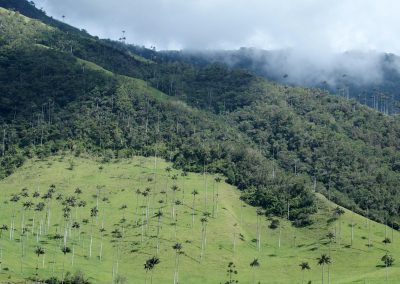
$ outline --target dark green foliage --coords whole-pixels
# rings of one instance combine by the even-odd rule
[[[388,267],[392,266],[394,262],[394,258],[390,255],[389,254],[385,254],[381,259],[381,260],[384,264],[387,268]]]
[[[160,263],[160,259],[154,256],[152,257],[147,260],[146,261],[144,265],[144,269],[147,271],[151,271],[152,270]]]
[[[86,278],[83,272],[79,271],[78,271],[73,274],[71,272],[67,272],[65,278],[62,280],[57,279],[59,278],[53,277],[43,281],[44,283],[49,284],[58,284],[62,283],[67,284],[90,284],[89,280],[87,279]]]
[[[279,227],[279,223],[280,223],[278,219],[273,219],[270,224],[269,227],[271,229],[277,229]]]
[[[63,246],[61,250],[64,254],[65,255],[71,252],[71,249],[68,247],[64,246],[64,248]]]

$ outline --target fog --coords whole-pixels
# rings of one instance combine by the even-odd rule
[[[266,53],[259,50],[270,50],[269,55],[263,67],[269,73],[277,77],[287,73],[287,82],[312,84],[325,81],[332,84],[338,84],[337,74],[342,73],[360,83],[371,82],[378,82],[382,79],[381,64],[382,52],[400,53],[400,18],[398,14],[400,2],[395,0],[253,0],[121,0],[117,1],[95,0],[36,0],[36,6],[43,7],[49,15],[59,19],[64,15],[66,22],[104,38],[118,39],[124,30],[128,43],[147,46],[155,46],[158,50],[163,49],[230,50],[242,47],[252,47],[252,58],[263,57]]]

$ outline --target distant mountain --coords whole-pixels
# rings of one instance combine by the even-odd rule
[[[233,68],[238,68],[280,83],[290,85],[321,88],[346,98],[353,98],[375,109],[385,113],[398,113],[400,109],[400,57],[393,54],[389,54],[373,52],[366,53],[360,52],[348,52],[334,55],[304,54],[300,51],[292,50],[280,50],[270,51],[252,48],[242,48],[238,50],[194,51],[187,50],[179,51],[166,51],[161,54],[171,60],[180,60],[200,66],[216,62],[225,64]]]

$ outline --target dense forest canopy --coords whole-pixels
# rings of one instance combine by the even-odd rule
[[[291,87],[264,80],[246,71],[234,69],[219,63],[195,64],[177,59],[167,58],[155,51],[108,40],[102,40],[48,17],[25,0],[11,1],[1,0],[1,6],[15,10],[0,9],[0,136],[1,140],[0,177],[8,176],[30,156],[44,157],[61,151],[72,151],[77,155],[85,151],[107,159],[139,155],[155,155],[164,157],[185,171],[216,172],[224,174],[229,182],[243,190],[243,199],[252,204],[265,208],[267,214],[286,216],[298,226],[310,224],[310,215],[316,212],[314,190],[322,193],[333,201],[377,220],[399,227],[400,194],[397,188],[400,181],[400,122],[398,116],[389,116],[356,102],[332,95],[323,89]]]

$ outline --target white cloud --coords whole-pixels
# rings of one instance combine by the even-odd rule
[[[310,52],[338,52],[355,49],[364,50],[375,50],[400,53],[400,18],[397,14],[400,9],[400,2],[393,0],[264,0],[123,0],[116,1],[93,0],[37,0],[37,6],[45,8],[48,13],[56,18],[66,15],[66,21],[99,36],[116,39],[120,36],[122,30],[126,30],[128,42],[139,44],[154,43],[159,49],[170,48],[236,48],[242,46],[252,46],[260,48],[293,48]]]

